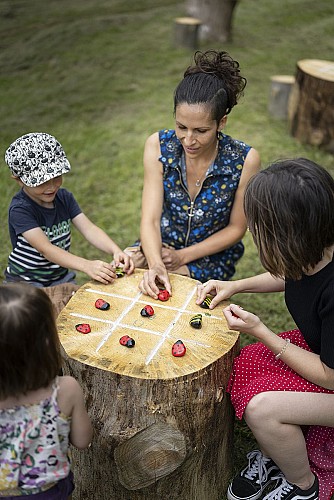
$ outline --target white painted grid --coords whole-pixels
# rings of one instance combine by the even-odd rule
[[[142,304],[147,304],[147,301],[139,300],[143,293],[139,291],[134,298],[114,293],[89,288],[84,291],[96,294],[114,297],[125,300],[130,301],[130,304],[125,308],[116,321],[102,319],[92,316],[85,315],[78,313],[70,313],[71,316],[77,317],[83,319],[110,324],[111,328],[101,341],[97,347],[96,352],[105,344],[112,334],[115,329],[120,326],[137,331],[140,331],[161,337],[160,341],[159,341],[149,355],[147,356],[145,364],[148,365],[158,352],[163,345],[166,339],[170,337],[170,333],[181,316],[184,312],[191,314],[198,314],[198,311],[190,311],[186,309],[197,290],[195,288],[189,293],[182,307],[180,308],[169,306],[165,304],[160,304],[155,307],[173,310],[177,313],[176,315],[170,322],[163,333],[133,325],[122,323],[122,320],[137,303]],[[210,345],[200,342],[188,339],[183,339],[184,343],[210,348]],[[222,318],[209,314],[210,318],[222,320]]]

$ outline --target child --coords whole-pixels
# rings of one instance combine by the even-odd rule
[[[13,177],[22,189],[13,198],[9,208],[9,230],[13,249],[9,257],[5,278],[6,282],[24,281],[39,287],[52,287],[59,284],[74,282],[75,275],[69,268],[84,272],[91,278],[105,284],[111,283],[116,277],[115,266],[124,265],[124,271],[129,274],[133,272],[134,266],[130,257],[124,253],[106,233],[91,222],[81,210],[72,194],[62,187],[62,175],[70,171],[70,164],[60,143],[52,136],[46,133],[29,133],[15,140],[6,151],[5,158]],[[89,260],[70,253],[71,233],[71,222],[91,244],[100,250],[112,255],[114,259],[113,264],[98,260]]]
[[[66,500],[74,489],[73,481],[68,454],[69,443],[80,449],[87,448],[92,438],[92,427],[85,408],[82,390],[74,378],[69,376],[57,377],[61,366],[61,359],[58,336],[51,301],[42,289],[22,284],[0,285],[0,498],[12,499],[21,498],[31,498],[35,500]]]
[[[215,295],[209,308],[239,292],[285,292],[285,301],[298,329],[276,335],[253,314],[233,304],[224,309],[229,328],[249,334],[260,342],[246,346],[235,360],[228,388],[238,419],[244,417],[261,448],[248,453],[248,464],[234,479],[228,488],[227,499],[232,500],[304,500],[328,500],[334,487],[334,260],[334,180],[326,170],[313,162],[302,158],[278,162],[254,176],[246,188],[244,205],[248,224],[259,252],[260,260],[268,273],[232,282],[211,281],[199,287],[198,304],[210,293]],[[264,490],[268,485],[274,490],[265,495]]]

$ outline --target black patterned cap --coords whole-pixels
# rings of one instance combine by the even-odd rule
[[[13,176],[18,177],[26,185],[30,187],[35,187],[44,183],[53,178],[69,172],[71,168],[70,164],[60,143],[53,136],[46,133],[28,133],[18,138],[10,145],[5,154],[5,160],[10,169]]]

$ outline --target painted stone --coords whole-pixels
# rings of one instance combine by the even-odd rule
[[[158,299],[161,301],[166,301],[168,300],[170,296],[168,291],[164,289],[165,290],[161,290],[158,294]]]
[[[97,299],[95,302],[95,306],[97,309],[104,310],[108,310],[110,308],[110,304],[104,300],[102,299]]]
[[[115,271],[117,278],[120,278],[124,276],[125,274],[125,272],[123,268],[121,267],[116,267]]]
[[[190,325],[191,326],[196,329],[201,329],[202,327],[202,316],[201,314],[197,314],[191,318],[189,323]]]
[[[90,325],[87,323],[80,323],[75,326],[76,330],[81,333],[86,334],[90,333],[91,331]]]
[[[200,305],[201,308],[205,309],[209,309],[209,307],[212,301],[212,297],[208,296],[207,296]]]
[[[125,335],[119,339],[120,344],[122,345],[130,348],[135,346],[135,341],[130,336],[126,335]]]
[[[172,349],[172,355],[175,357],[181,357],[185,355],[186,353],[186,347],[182,341],[183,340],[178,340],[173,344]]]
[[[154,309],[150,305],[146,305],[140,312],[141,316],[145,317],[149,317],[154,315]]]

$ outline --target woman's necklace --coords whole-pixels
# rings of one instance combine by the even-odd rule
[[[218,145],[218,140],[217,142],[214,155],[212,159],[209,164],[208,168],[206,170],[203,174],[199,176],[198,173],[193,165],[192,166],[192,167],[195,172],[197,178],[195,182],[195,186],[198,187],[200,187],[202,182],[202,180],[206,175],[208,171],[213,163],[216,157],[217,153]]]

